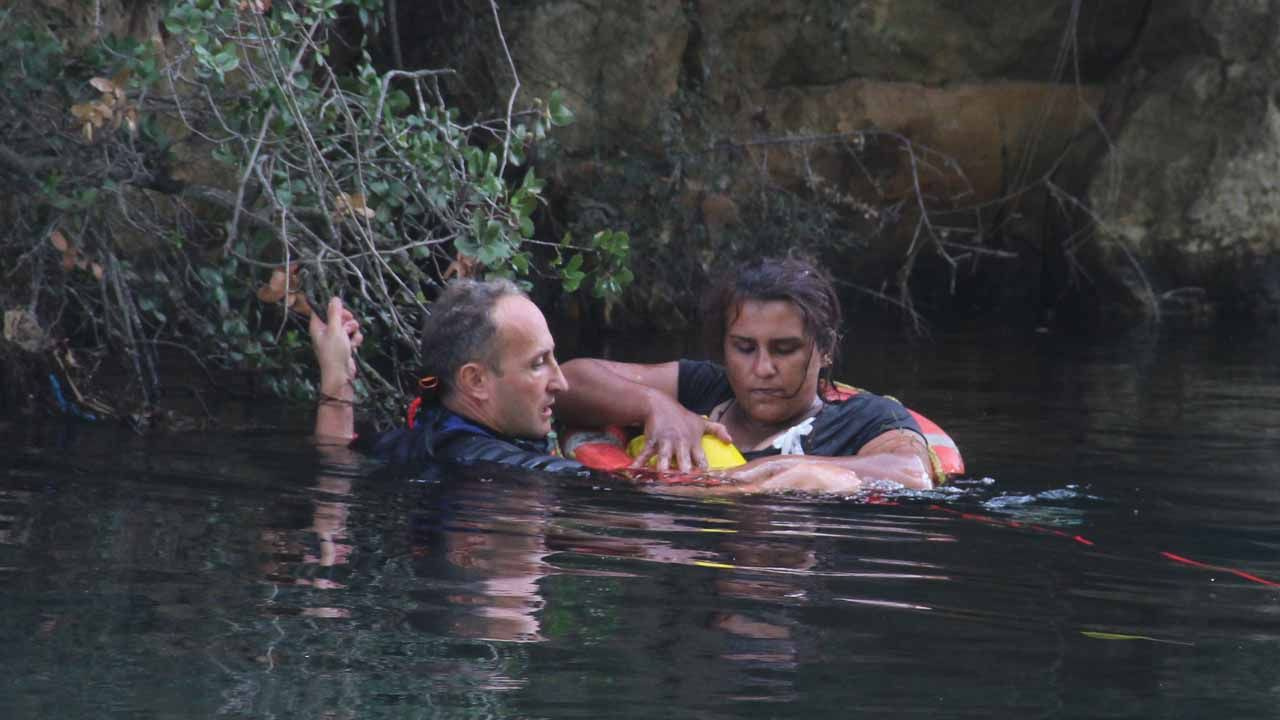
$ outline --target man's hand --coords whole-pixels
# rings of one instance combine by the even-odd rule
[[[340,298],[333,297],[327,308],[327,319],[322,320],[316,312],[311,315],[309,330],[321,375],[320,390],[326,397],[344,401],[354,400],[354,390],[352,386],[357,371],[354,352],[364,340],[358,323],[351,312],[344,307]]]
[[[694,469],[706,469],[708,465],[701,441],[704,434],[711,434],[726,442],[732,443],[732,439],[724,426],[717,422],[713,422],[686,409],[673,399],[658,391],[650,391],[648,395],[648,408],[644,428],[646,444],[631,466],[637,468],[645,468],[651,459],[656,459],[656,468],[660,471],[666,471],[674,465],[684,473]]]

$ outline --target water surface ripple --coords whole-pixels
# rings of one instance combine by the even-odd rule
[[[1207,336],[1080,347],[1052,340],[969,337],[920,346],[884,343],[854,354],[843,372],[865,386],[892,393],[943,423],[963,446],[973,474],[937,491],[852,498],[774,497],[731,501],[665,496],[607,478],[568,480],[483,467],[398,476],[350,454],[319,454],[302,432],[220,432],[143,438],[107,425],[9,425],[0,482],[0,659],[5,666],[0,712],[6,718],[814,717],[1274,717],[1280,694],[1280,560],[1280,375],[1273,343]]]

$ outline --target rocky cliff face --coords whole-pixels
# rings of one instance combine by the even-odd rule
[[[503,30],[526,97],[562,91],[579,119],[553,136],[559,150],[539,158],[539,171],[552,178],[555,202],[542,230],[550,237],[614,227],[632,232],[638,281],[627,302],[632,316],[675,325],[689,321],[698,287],[720,266],[745,255],[799,248],[820,254],[844,279],[866,291],[934,313],[997,307],[1026,308],[1028,321],[1044,322],[1059,308],[1083,309],[1088,315],[1265,315],[1280,307],[1280,208],[1275,191],[1280,163],[1278,92],[1280,0],[508,0],[499,7]],[[404,62],[411,67],[450,65],[460,70],[456,96],[481,111],[503,109],[512,75],[486,0],[395,3]],[[159,31],[157,3],[133,0],[90,6],[59,0],[50,5],[79,24],[147,37]]]
[[[558,87],[580,113],[578,125],[559,137],[563,151],[543,167],[554,174],[566,200],[561,216],[569,227],[619,226],[632,230],[644,292],[632,296],[633,309],[681,323],[701,280],[719,265],[744,255],[799,247],[823,255],[850,282],[896,301],[923,302],[933,310],[969,303],[995,286],[994,298],[1046,306],[1062,299],[1068,278],[1057,234],[1078,230],[1045,220],[1057,196],[1083,196],[1093,161],[1087,141],[1099,125],[1107,83],[1144,29],[1149,2],[816,0],[806,2],[661,0],[628,3],[539,0],[503,8],[507,37],[525,91],[544,96]],[[489,77],[504,78],[503,57],[490,54]]]
[[[1280,113],[1277,109],[1280,61],[1280,4],[1266,0],[1177,0],[1159,4],[1130,62],[1116,75],[1113,91],[1118,106],[1117,129],[1091,178],[1087,197],[1100,218],[1092,265],[1110,270],[1111,288],[1122,303],[1199,316],[1274,313],[1280,302]]]
[[[911,298],[934,311],[998,304],[1035,308],[1041,322],[1060,307],[1138,315],[1242,307],[1261,312],[1280,305],[1274,184],[1280,119],[1275,108],[1276,3],[1269,0],[973,0],[643,1],[529,0],[503,8],[508,41],[525,90],[539,96],[561,88],[578,112],[579,124],[559,138],[562,152],[542,166],[557,179],[564,199],[558,216],[569,228],[620,227],[633,231],[644,288],[631,302],[653,316],[682,318],[700,279],[733,256],[800,246],[822,253],[849,281],[896,299]],[[510,77],[497,54],[488,53],[490,78]]]

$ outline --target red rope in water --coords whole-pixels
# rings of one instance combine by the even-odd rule
[[[1096,544],[1080,535],[1075,535],[1051,528],[1015,521],[1005,520],[973,513],[959,511],[934,504],[929,506],[929,509],[949,514],[966,519],[1004,527],[1025,528],[1060,536],[1088,546],[1093,546]],[[1270,587],[1280,587],[1280,583],[1269,580],[1238,569],[1204,563],[1179,555],[1161,550],[1158,554],[1169,560],[1202,569],[1228,573],[1255,583]]]
[[[1280,583],[1274,582],[1240,570],[1227,567],[1207,564],[1165,551],[1161,551],[1160,555],[1170,560],[1195,567],[1221,572],[1226,572],[1256,583],[1271,587],[1280,587]]]

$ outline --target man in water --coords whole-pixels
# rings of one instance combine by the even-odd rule
[[[353,354],[363,340],[357,321],[337,297],[330,302],[325,320],[313,313],[309,327],[321,374],[320,393],[315,429],[317,436],[356,440],[357,447],[398,464],[418,464],[432,460],[468,463],[482,461],[552,472],[586,472],[582,465],[558,456],[558,448],[550,437],[555,397],[569,387],[554,356],[554,342],[542,312],[513,282],[457,280],[432,304],[422,338],[421,357],[427,374],[422,380],[423,404],[412,427],[396,429],[370,437],[355,438],[353,405],[356,368]]]

